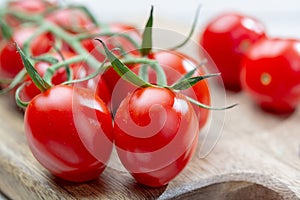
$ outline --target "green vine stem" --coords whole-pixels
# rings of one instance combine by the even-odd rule
[[[4,94],[11,91],[17,86],[21,83],[22,83],[26,75],[26,70],[24,69],[20,71],[11,82],[8,86],[9,87],[3,88],[5,89],[0,90],[0,95]],[[2,81],[1,83],[3,83]]]
[[[5,14],[11,15],[17,18],[22,21],[30,22],[34,22],[41,21],[44,19],[44,16],[40,15],[29,15],[25,13],[21,12],[18,12],[10,10],[7,8],[2,8],[4,9],[0,10],[2,17]]]
[[[28,106],[29,102],[25,102],[21,100],[20,95],[20,93],[22,90],[26,85],[27,84],[29,83],[27,82],[25,82],[19,86],[16,91],[15,95],[15,99],[16,103],[20,108],[24,109]]]
[[[87,81],[96,77],[103,72],[103,67],[107,60],[108,59],[105,59],[99,68],[93,73],[85,77],[80,79],[71,80],[65,81],[67,82],[61,83],[64,85],[73,84],[82,82]]]
[[[67,8],[74,8],[82,10],[86,15],[87,13],[87,15],[92,21],[95,25],[96,26],[98,27],[102,25],[102,23],[100,24],[94,16],[89,10],[90,9],[86,9],[88,8],[82,5],[71,5]]]
[[[171,50],[175,50],[182,47],[187,44],[190,40],[195,30],[198,20],[200,12],[201,6],[200,4],[197,8],[193,23],[190,31],[188,35],[185,40],[181,43],[177,45],[174,47],[168,48]]]
[[[239,104],[234,104],[224,107],[212,107],[201,103],[194,99],[190,97],[186,96],[187,100],[196,105],[202,108],[210,110],[226,110],[234,107],[238,105]]]
[[[55,64],[59,62],[59,60],[51,55],[52,54],[46,54],[48,53],[44,54],[40,56],[31,57],[32,60],[36,62],[41,62],[39,61],[47,62],[51,64]]]
[[[86,62],[89,66],[96,70],[98,69],[101,63],[94,58],[86,49],[82,47],[81,40],[86,39],[91,39],[97,36],[118,36],[122,37],[126,39],[130,42],[137,48],[139,48],[139,46],[135,41],[130,35],[123,33],[119,33],[111,32],[106,29],[105,28],[106,32],[98,34],[82,33],[83,34],[74,35],[66,31],[57,25],[48,21],[44,20],[43,16],[39,15],[29,15],[25,13],[10,11],[12,10],[6,9],[8,10],[1,10],[0,13],[1,15],[8,14],[12,15],[19,19],[27,21],[28,23],[32,23],[36,25],[36,26],[40,26],[35,33],[26,40],[23,45],[23,49],[26,56],[31,55],[30,48],[30,42],[36,37],[46,32],[50,32],[54,35],[56,39],[65,41],[79,56],[74,59],[72,58],[65,61],[60,64],[55,65],[55,64],[51,67],[47,69],[47,73],[45,75],[45,79],[48,81],[52,79],[48,76],[52,76],[54,74],[55,70],[59,69],[62,65],[71,64],[75,62],[82,61]],[[88,16],[95,22],[95,18],[94,18],[89,11]],[[80,7],[84,12],[88,11],[85,7]]]
[[[52,66],[48,68],[44,76],[45,82],[51,84],[52,77],[58,69],[77,62],[85,62],[91,67],[96,70],[101,66],[105,69],[99,71],[103,72],[104,71],[111,66],[108,64],[103,65],[84,48],[82,46],[81,41],[85,39],[91,39],[95,37],[101,36],[105,36],[112,37],[110,36],[122,37],[127,40],[132,44],[138,49],[140,49],[140,45],[128,34],[124,33],[109,32],[106,28],[104,32],[95,34],[85,33],[80,33],[76,35],[70,33],[65,30],[57,25],[48,21],[44,20],[43,16],[37,15],[28,15],[28,14],[19,12],[17,13],[10,10],[1,10],[1,14],[6,13],[10,14],[20,19],[25,20],[29,23],[34,24],[39,27],[36,32],[25,41],[22,49],[27,57],[31,54],[30,49],[30,42],[36,37],[47,32],[51,33],[55,36],[55,40],[64,41],[79,55],[60,62],[52,64]],[[163,71],[156,61],[146,58],[138,58],[127,56],[126,55],[122,61],[125,64],[144,64],[148,65],[156,71],[158,75],[158,85],[166,85],[166,79],[165,75]],[[30,59],[31,63],[33,64],[39,60]],[[86,8],[82,7],[79,9],[83,9],[86,13]],[[153,11],[153,6],[151,9],[151,16]],[[92,19],[91,13],[87,13]],[[72,80],[67,81],[72,83]],[[106,53],[102,52],[104,54]]]
[[[92,39],[96,37],[106,36],[108,37],[117,36],[122,37],[127,40],[132,44],[133,44],[135,48],[139,49],[140,47],[140,45],[129,35],[125,33],[121,33],[108,31],[102,31],[104,32],[92,34],[88,33],[82,33],[75,36],[78,40]]]
[[[65,66],[65,68],[68,80],[69,81],[71,81],[73,78],[73,71],[68,64]],[[61,57],[61,61],[62,59],[64,62],[65,58],[64,55],[62,53],[59,48],[58,49],[55,45],[53,46],[55,50],[59,55]]]
[[[148,65],[143,64],[143,66],[142,64],[139,70],[139,77],[142,77],[140,78],[147,82],[149,82],[148,77]]]
[[[50,22],[47,22],[46,20],[45,24],[48,28],[48,31],[52,33],[56,36],[62,39],[73,49],[78,54],[86,57],[86,61],[92,68],[97,69],[100,65],[100,63],[92,56],[90,56],[90,53],[84,48],[82,46],[80,42],[80,40],[76,39],[77,38],[73,35],[67,32],[58,26]]]
[[[148,81],[148,69],[146,68],[151,67],[156,73],[157,78],[157,82],[156,84],[161,87],[167,87],[167,79],[164,71],[161,66],[160,66],[158,62],[152,62],[154,63],[150,63],[147,65],[142,65],[139,71],[140,78],[141,76],[144,80]]]
[[[55,72],[61,68],[74,63],[81,62],[85,61],[86,57],[83,55],[78,55],[65,60],[59,62],[55,64],[54,64],[46,70],[46,72],[44,76],[44,78],[46,82],[51,83],[52,77],[55,73]]]
[[[22,47],[24,54],[28,56],[31,55],[30,46],[30,42],[35,38],[42,34],[46,33],[48,29],[48,27],[47,26],[43,24],[24,42]]]
[[[97,71],[94,73],[83,79],[77,80],[68,80],[63,84],[68,84],[86,80],[95,76],[111,67],[124,79],[138,86],[145,87],[164,87],[176,90],[182,90],[187,88],[206,78],[212,77],[219,74],[215,74],[199,77],[192,77],[192,73],[190,73],[180,80],[176,82],[176,84],[171,86],[167,86],[166,77],[163,70],[157,61],[149,59],[147,56],[152,51],[152,41],[153,7],[152,5],[149,19],[148,20],[143,34],[143,38],[141,46],[128,34],[111,32],[106,27],[102,27],[105,31],[98,34],[84,33],[80,33],[76,35],[68,32],[59,26],[49,21],[45,20],[43,14],[31,15],[21,12],[17,12],[7,9],[0,9],[0,16],[4,16],[5,14],[9,14],[21,20],[34,24],[39,27],[35,33],[24,42],[23,47],[24,52],[17,46],[26,70],[22,70],[15,78],[10,85],[9,89],[19,84],[24,78],[27,72],[37,87],[43,92],[47,90],[51,87],[51,81],[53,76],[57,70],[68,65],[79,62],[84,62]],[[47,32],[53,34],[58,41],[65,41],[78,55],[54,64],[47,69],[44,78],[40,76],[33,66],[29,59],[30,53],[30,42],[36,37]],[[138,49],[143,57],[139,58],[127,56],[122,59],[118,59],[106,46],[101,40],[96,39],[101,42],[104,48],[106,56],[110,63],[100,62],[94,57],[82,46],[81,41],[85,39],[91,39],[100,36],[117,36],[125,38],[130,42]],[[146,75],[142,75],[143,80],[129,69],[125,64],[142,64],[146,66],[141,69],[141,74],[145,73],[147,67],[151,67],[156,71],[157,77],[157,85],[153,85],[147,81]],[[203,104],[189,97],[186,97],[189,101],[203,108],[214,110],[222,110],[232,108],[238,104],[234,104],[223,108],[214,108]],[[184,41],[172,49],[176,49],[181,47],[189,41],[194,31],[199,13],[200,7],[199,5],[189,36]],[[17,103],[22,107],[26,107],[28,103],[26,102],[22,102],[18,95],[25,85],[25,83],[17,89],[16,96]],[[100,26],[93,16],[85,7],[81,7],[82,10],[87,13],[87,14],[95,24]],[[34,59],[31,59],[34,64]]]
[[[99,41],[103,46],[108,59],[110,62],[114,70],[125,80],[139,87],[146,87],[151,86],[153,85],[145,81],[139,77],[133,72],[123,63],[110,51],[102,40],[98,39],[95,40]]]

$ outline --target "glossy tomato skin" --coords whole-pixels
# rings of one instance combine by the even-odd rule
[[[17,51],[15,43],[22,47],[25,41],[36,31],[36,27],[20,27],[14,31],[13,36],[11,41],[6,43],[0,51],[0,77],[10,78],[14,78],[20,70],[22,70],[24,66],[21,57]],[[44,34],[40,35],[34,39],[30,45],[30,49],[33,56],[37,56],[49,52],[52,47],[54,41],[54,37],[49,33]]]
[[[247,50],[252,44],[261,39],[266,37],[265,29],[262,23],[255,19],[249,16],[243,15],[236,13],[223,13],[210,21],[205,28],[200,36],[199,42],[212,58],[221,73],[225,87],[226,88],[235,91],[239,91],[241,88],[239,74],[241,62]]]
[[[105,103],[110,111],[111,113],[111,91],[110,93],[109,88],[107,84],[104,79],[100,76],[97,80],[96,78],[96,83],[94,80],[94,84],[95,83],[93,88],[96,93]]]
[[[125,98],[122,102],[116,113],[114,125],[114,139],[118,154],[121,161],[125,167],[139,183],[153,187],[158,187],[167,184],[181,172],[191,158],[195,150],[198,139],[199,128],[196,115],[190,103],[186,100],[184,96],[178,93],[175,93],[168,89],[155,87],[149,87],[147,88],[139,88]]]
[[[76,182],[82,182],[97,178],[101,174],[105,168],[112,149],[112,120],[110,114],[102,100],[96,96],[89,90],[78,88],[74,88],[71,86],[59,85],[52,88],[34,98],[27,107],[24,120],[26,137],[30,148],[36,159],[48,170],[54,175],[66,180]]]
[[[290,113],[294,111],[300,99],[300,43],[299,41],[291,39],[272,38],[259,41],[250,48],[244,61],[241,70],[241,80],[243,88],[263,109],[277,113]]]
[[[182,53],[175,51],[161,51],[153,54],[153,58],[158,61],[164,70],[167,77],[167,81],[168,85],[171,85],[181,78],[184,75],[198,66],[196,61],[190,57]],[[199,82],[191,88],[181,91],[180,92],[185,95],[190,97],[206,105],[211,105],[211,100],[208,82],[205,80]],[[201,108],[195,105],[192,105],[195,111],[199,120],[200,129],[205,125],[208,119],[209,113],[208,109]],[[205,75],[204,71],[200,66],[193,76]],[[150,74],[150,76],[155,76],[154,74]]]

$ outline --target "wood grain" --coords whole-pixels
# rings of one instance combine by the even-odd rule
[[[222,137],[212,152],[205,158],[201,158],[196,154],[185,170],[168,185],[160,188],[149,188],[135,183],[128,173],[119,171],[112,168],[107,168],[99,179],[85,183],[77,184],[67,182],[52,176],[38,164],[31,154],[27,145],[23,129],[22,113],[15,110],[15,106],[9,102],[9,97],[0,97],[0,191],[7,197],[13,199],[135,199],[300,199],[300,168],[299,147],[300,141],[299,126],[300,111],[296,112],[289,116],[276,116],[265,113],[253,105],[244,94],[229,94],[228,93],[228,102],[239,102],[239,106],[227,112]]]

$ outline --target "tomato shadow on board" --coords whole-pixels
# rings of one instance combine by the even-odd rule
[[[252,102],[250,106],[254,109],[256,109],[258,113],[263,115],[267,117],[275,117],[282,120],[286,120],[292,116],[293,116],[294,113],[297,112],[297,108],[293,110],[291,110],[287,112],[281,113],[283,112],[278,112],[275,110],[259,105],[254,102]]]
[[[132,198],[144,198],[147,193],[151,194],[151,198],[157,199],[166,190],[168,185],[163,186],[154,188],[146,186],[139,184],[127,173],[120,173],[120,171],[107,167],[103,173],[96,179],[85,182],[78,183],[72,182],[67,181],[53,175],[49,175],[50,180],[56,185],[61,188],[61,192],[66,193],[66,195],[70,196],[70,194],[76,196],[77,199],[86,198],[90,199],[97,198],[101,198],[101,196],[105,196],[109,195],[113,193],[122,196],[126,195]],[[126,186],[126,190],[118,185],[113,185],[116,183]],[[124,194],[124,191],[132,191],[129,193]],[[115,188],[113,192],[108,188]]]
[[[131,192],[133,190],[140,191],[141,194],[149,193],[153,199],[156,199],[163,194],[163,193],[167,188],[168,184],[163,186],[157,187],[151,187],[140,184],[138,184],[138,183],[134,181],[130,183],[127,186]]]
[[[77,196],[75,197],[79,199],[84,198],[95,198],[95,197],[103,195],[103,191],[105,191],[105,188],[106,182],[105,178],[102,178],[103,175],[96,179],[85,182],[77,182],[79,183],[74,182],[70,182],[62,179],[53,175],[48,175],[51,177],[49,177],[58,188],[60,188],[61,192],[61,193],[65,193],[65,195],[70,196],[70,192],[72,196]]]

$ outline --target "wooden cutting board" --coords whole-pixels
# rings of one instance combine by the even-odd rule
[[[28,148],[23,129],[22,113],[15,110],[15,106],[10,102],[9,97],[0,97],[0,190],[2,194],[0,198],[21,199],[131,199],[264,199],[300,199],[300,159],[299,155],[300,135],[300,112],[298,111],[289,116],[277,116],[266,113],[255,107],[243,93],[235,94],[227,93],[228,103],[238,102],[239,106],[226,112],[226,118],[222,136],[212,152],[206,158],[200,158],[197,153],[193,159],[181,174],[168,185],[160,188],[150,188],[139,185],[132,179],[128,173],[109,168],[106,169],[99,179],[85,183],[79,184],[66,182],[52,176],[37,163]]]

